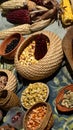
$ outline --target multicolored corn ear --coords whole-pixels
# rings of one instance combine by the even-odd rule
[[[16,9],[8,11],[7,15],[6,16],[7,21],[14,24],[26,24],[24,23],[28,24],[27,23],[29,24],[31,21],[30,14],[28,10],[26,9]]]

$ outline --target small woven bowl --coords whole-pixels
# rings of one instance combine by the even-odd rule
[[[15,54],[17,49],[21,43],[24,39],[20,33],[13,33],[13,34],[5,38],[5,40],[1,43],[0,48],[0,56],[2,56],[7,59],[11,60],[14,59]],[[16,39],[18,40],[19,39],[18,43],[14,49],[8,53],[5,53],[5,48],[6,50],[7,45],[9,45],[12,40],[13,40]]]
[[[8,76],[7,77],[7,82],[5,87],[4,88],[0,88],[0,90],[6,89],[11,91],[15,91],[17,86],[17,80],[14,74],[10,71],[6,69],[0,69],[0,75]]]
[[[23,42],[18,49],[16,53],[15,58],[14,60],[16,69],[21,76],[27,79],[32,80],[40,80],[46,78],[51,75],[57,70],[60,65],[62,61],[63,55],[61,40],[57,35],[52,32],[44,31],[40,31],[36,33],[34,33],[31,35],[24,41]],[[34,40],[35,36],[38,34],[39,34],[42,33],[48,37],[50,41],[50,45],[48,50],[46,54],[43,58],[38,61],[38,63],[33,64],[26,66],[28,65],[21,65],[21,63],[19,61],[19,57],[20,55],[23,51],[28,45],[30,42],[30,41]]]
[[[46,102],[47,98],[48,100],[49,94],[49,89],[48,85],[44,84],[46,83],[38,82],[36,82],[32,84],[30,83],[27,87],[27,88],[22,91],[21,98],[21,102],[22,106],[26,109],[28,109],[33,105],[40,101]],[[28,96],[29,94],[29,98]]]
[[[29,130],[28,129],[27,123],[29,114],[33,111],[33,109],[44,106],[46,107],[46,114],[44,116],[43,120],[41,120],[40,124],[37,128],[36,130],[51,130],[49,129],[53,126],[53,122],[54,123],[52,110],[50,104],[45,102],[39,102],[34,105],[29,109],[27,111],[24,116],[23,123],[23,127],[25,130]],[[39,114],[39,113],[38,112],[38,114]],[[31,127],[31,129],[32,129],[32,128]]]
[[[68,112],[73,111],[73,106],[72,108],[68,108],[65,106],[61,105],[61,102],[63,99],[64,94],[68,91],[71,90],[72,93],[73,91],[73,84],[66,86],[60,90],[56,98],[56,106],[59,111],[64,112]]]
[[[1,91],[0,92],[0,108],[5,111],[7,111],[13,107],[20,106],[21,105],[19,97],[13,92],[8,90],[3,90]]]

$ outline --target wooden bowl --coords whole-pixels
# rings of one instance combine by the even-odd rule
[[[34,105],[29,109],[27,111],[24,116],[23,123],[23,128],[26,130],[28,130],[28,125],[27,124],[30,114],[34,111],[35,111],[35,109],[38,109],[40,107],[45,107],[46,109],[46,111],[43,118],[43,115],[40,123],[37,128],[34,129],[39,130],[50,130],[50,129],[53,125],[54,122],[52,110],[50,104],[45,102],[39,102]],[[37,117],[41,112],[40,112],[38,111]],[[35,120],[35,115],[34,117],[34,122]],[[41,110],[43,111],[42,108]],[[30,129],[32,130],[32,128]],[[31,116],[31,118],[32,118],[32,117]],[[36,120],[37,120],[37,119],[36,118]],[[35,113],[35,112],[34,112],[34,113]]]
[[[62,61],[63,57],[62,45],[61,42],[62,42],[60,38],[55,34],[53,32],[43,31],[39,31],[39,32],[31,34],[32,35],[28,36],[26,40],[24,41],[23,42],[19,48],[18,49],[15,56],[15,65],[16,69],[21,76],[27,79],[32,80],[40,80],[46,78],[54,73],[59,67]],[[48,50],[44,57],[38,61],[38,63],[33,64],[26,66],[28,65],[22,65],[19,61],[19,57],[25,48],[29,45],[32,40],[35,40],[35,38],[38,34],[42,34],[41,33],[47,36],[50,42],[50,45]]]
[[[7,77],[7,82],[5,86],[6,87],[1,88],[0,86],[0,90],[6,89],[11,91],[15,91],[17,86],[17,80],[14,74],[10,71],[6,69],[0,69],[0,77],[2,75]]]
[[[58,94],[56,98],[56,106],[59,111],[64,112],[68,112],[73,111],[73,107],[71,108],[64,105],[62,105],[62,101],[65,101],[66,98],[63,96],[69,91],[73,92],[73,84],[72,84],[70,85],[69,85],[61,89]],[[73,94],[72,93],[72,95],[73,95]]]
[[[62,45],[64,53],[71,68],[73,71],[73,27],[70,27],[67,32],[62,41]]]
[[[0,48],[0,56],[2,56],[7,59],[11,60],[14,59],[15,54],[17,49],[24,39],[24,37],[21,37],[23,36],[19,33],[13,33],[13,34],[5,38],[5,40],[1,43]],[[14,49],[7,53],[5,53],[5,51],[6,47],[10,44],[12,40],[13,40],[16,39],[18,40],[18,43]]]

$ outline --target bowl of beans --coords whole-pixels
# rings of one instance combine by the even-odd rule
[[[24,116],[23,123],[23,128],[26,130],[50,130],[50,129],[52,126],[54,121],[53,118],[52,110],[50,104],[45,102],[39,102],[34,105],[29,109],[27,111]]]
[[[13,34],[5,38],[3,42],[1,43],[0,48],[0,56],[2,56],[6,59],[10,59],[10,60],[14,59],[15,54],[17,49],[21,43],[24,39],[24,37],[21,37],[23,36],[19,33],[13,33]]]
[[[73,111],[73,84],[69,84],[71,85],[66,86],[59,91],[56,98],[56,106],[58,110],[65,113],[65,112],[69,112]]]

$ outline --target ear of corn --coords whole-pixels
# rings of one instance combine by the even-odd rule
[[[32,1],[28,0],[19,0],[21,1],[17,0],[12,0],[4,2],[0,5],[3,10],[14,9],[21,8],[25,6],[26,4],[28,6],[28,10],[30,10],[34,9],[32,10],[36,9],[36,3]]]
[[[28,10],[26,9],[15,9],[11,11],[8,11],[7,15],[6,13],[6,17],[7,21],[8,21],[14,24],[30,24],[31,22],[30,14]]]
[[[13,33],[20,33],[24,35],[27,35],[33,32],[35,32],[41,30],[47,26],[55,20],[47,19],[49,20],[43,20],[35,23],[31,25],[30,24],[26,24],[18,25],[18,26],[7,29],[6,29],[2,31],[0,31],[0,39],[3,39],[8,36],[12,34]]]
[[[41,30],[45,27],[47,26],[55,20],[51,20],[50,18],[47,20],[42,20],[38,22],[32,24],[30,28],[31,32],[35,32]]]
[[[15,27],[12,27],[8,29],[6,29],[2,31],[0,31],[0,39],[3,39],[8,36],[14,33],[20,33],[25,35],[26,33],[26,35],[31,33],[30,28],[30,24],[21,24],[23,25],[19,25]]]
[[[21,1],[17,0],[11,0],[4,2],[0,5],[3,10],[13,9],[20,8],[27,4],[28,2],[28,0],[19,0]]]
[[[69,0],[62,0],[61,3],[61,8],[63,9],[63,13],[61,15],[61,19],[63,24],[66,25],[70,25],[73,21],[73,14],[70,2]]]

